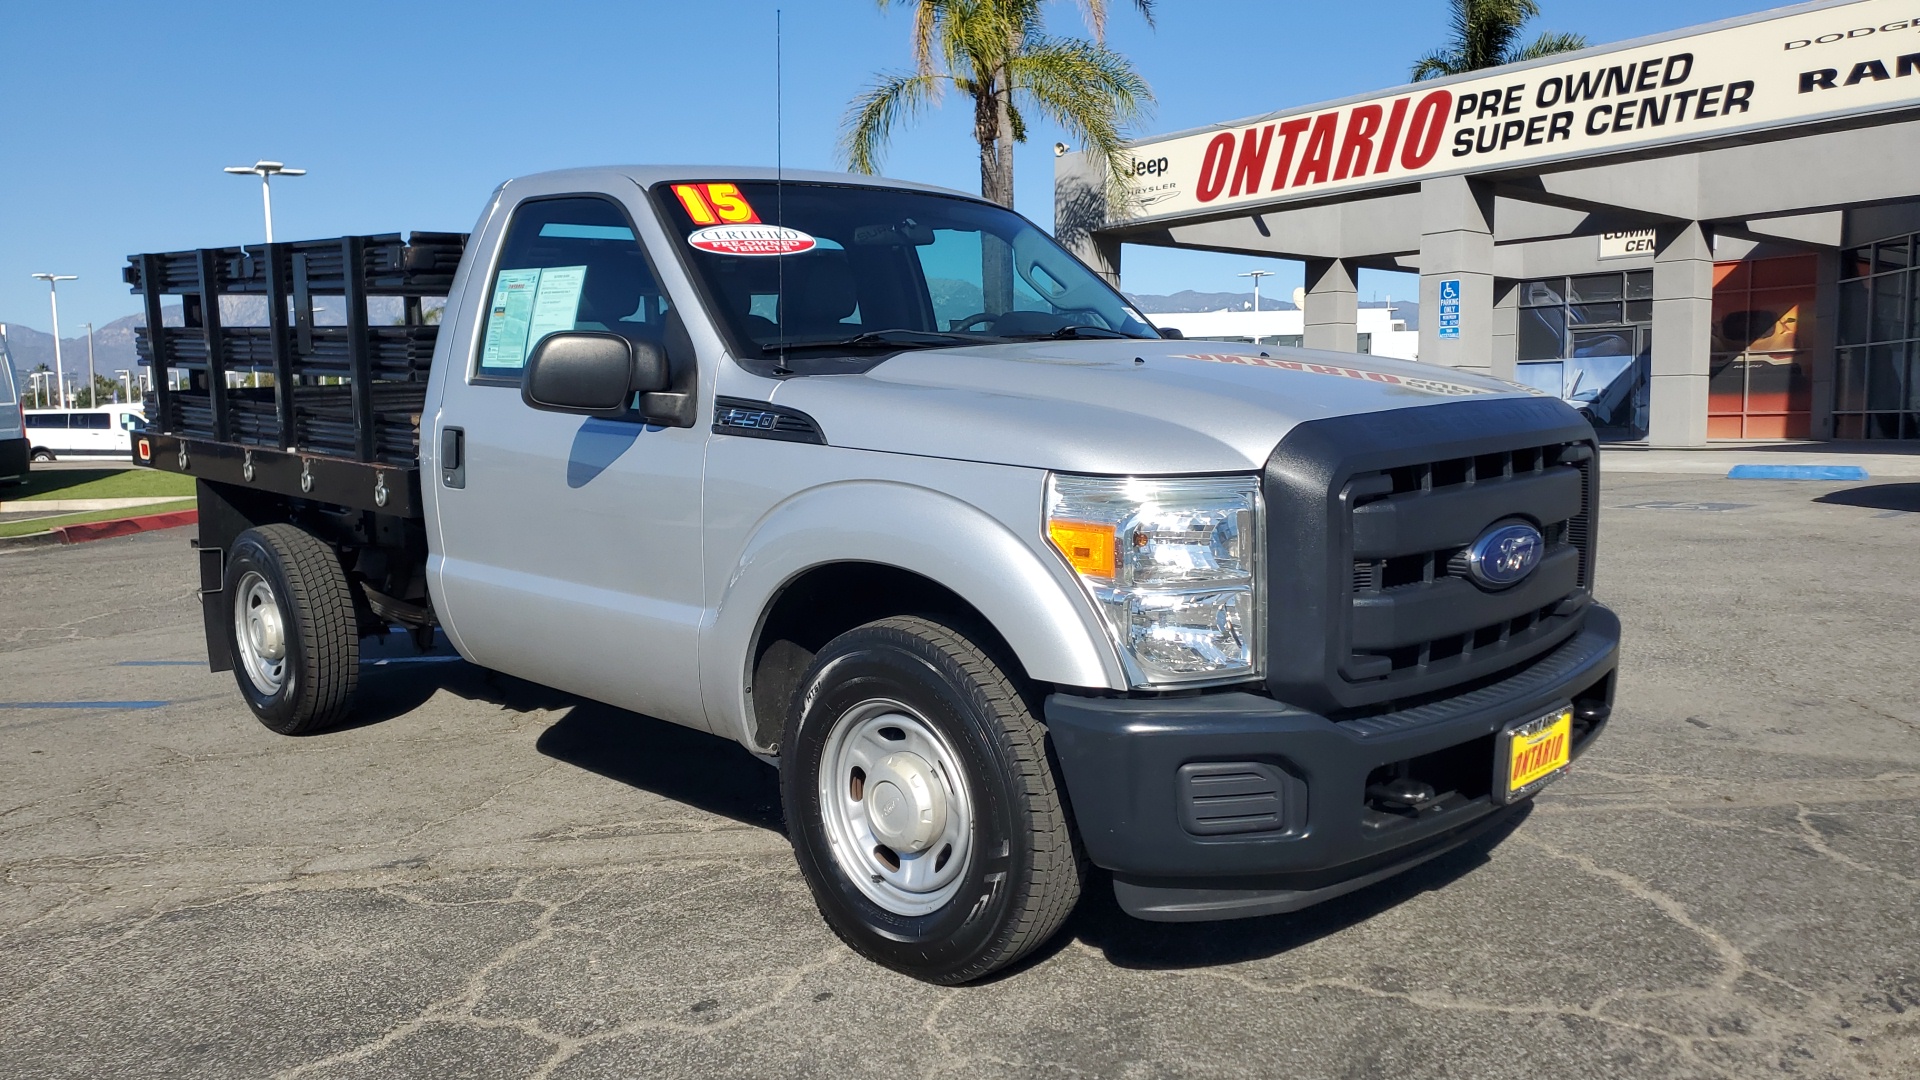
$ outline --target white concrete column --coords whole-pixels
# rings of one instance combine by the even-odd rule
[[[1357,290],[1354,271],[1344,259],[1307,259],[1305,263],[1305,289],[1303,319],[1303,344],[1305,348],[1354,353],[1357,347]]]
[[[1706,444],[1708,385],[1711,358],[1713,257],[1710,229],[1698,222],[1659,228],[1654,269],[1649,439],[1654,446],[1700,446]]]
[[[1491,187],[1464,177],[1443,177],[1421,181],[1420,203],[1422,230],[1420,257],[1420,361],[1490,373],[1493,368],[1493,309],[1494,213]],[[1457,328],[1443,328],[1443,305],[1459,304]],[[1443,283],[1457,283],[1457,294],[1442,297]]]
[[[1105,163],[1098,156],[1080,152],[1055,157],[1055,238],[1115,288],[1120,287],[1121,245],[1118,241],[1102,237],[1098,231],[1106,224]]]
[[[1833,400],[1836,382],[1839,300],[1840,256],[1839,251],[1823,251],[1818,255],[1817,284],[1814,324],[1810,339],[1801,343],[1808,351],[1812,382],[1811,391],[1812,397],[1809,435],[1816,439],[1832,439],[1834,435]]]
[[[1494,281],[1494,303],[1492,313],[1491,372],[1497,377],[1510,380],[1516,376],[1519,281],[1513,279],[1499,278]]]

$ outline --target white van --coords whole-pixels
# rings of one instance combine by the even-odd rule
[[[32,460],[51,461],[66,457],[111,457],[130,458],[132,448],[130,432],[146,423],[142,407],[135,404],[114,404],[88,409],[58,410],[28,410],[24,412],[24,427]]]

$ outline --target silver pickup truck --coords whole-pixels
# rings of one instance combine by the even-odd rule
[[[1225,919],[1292,911],[1380,880],[1496,827],[1593,743],[1611,710],[1619,626],[1593,598],[1599,464],[1592,431],[1568,406],[1501,381],[1363,356],[1170,340],[1038,227],[1005,209],[953,191],[835,174],[637,166],[552,172],[503,183],[469,236],[415,233],[135,256],[126,274],[159,328],[161,296],[181,296],[186,323],[140,337],[159,388],[136,458],[199,478],[201,586],[209,655],[268,727],[293,735],[322,729],[350,715],[362,639],[404,627],[428,642],[438,630],[472,663],[737,741],[778,766],[788,835],[825,920],[859,953],[924,980],[959,984],[1008,965],[1056,933],[1094,879],[1144,920]],[[239,326],[219,297],[266,296],[264,323]],[[236,366],[272,373],[272,387],[230,386]]]

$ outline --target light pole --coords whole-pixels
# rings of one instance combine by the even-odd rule
[[[133,395],[132,386],[132,372],[126,369],[115,369],[114,374],[118,376],[125,389],[127,403],[131,404]]]
[[[224,168],[224,172],[237,175],[259,175],[262,182],[263,207],[265,216],[266,242],[273,243],[272,214],[269,182],[272,175],[295,176],[305,175],[306,170],[286,167],[282,162],[259,160],[252,166],[230,166]]]
[[[77,280],[77,275],[59,275],[48,273],[33,273],[32,278],[46,281],[49,285],[56,367],[56,380],[59,386],[61,398],[61,408],[69,407],[64,383],[57,304],[57,282],[61,280]]]
[[[94,351],[93,326],[91,322],[84,323],[87,331],[89,380],[86,386],[89,406],[97,406],[97,396]]]
[[[1272,276],[1274,272],[1263,270],[1257,270],[1238,274],[1237,276],[1253,278],[1253,312],[1259,313],[1260,294],[1259,290],[1261,277]]]

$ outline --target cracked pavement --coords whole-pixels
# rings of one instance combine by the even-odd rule
[[[280,738],[251,720],[228,677],[185,662],[201,657],[188,530],[0,555],[0,702],[164,700],[162,708],[0,709],[0,1076],[25,1077],[347,1077],[1206,1076],[1559,1078],[1920,1076],[1920,572],[1920,485],[1783,483],[1621,473],[1606,480],[1599,595],[1620,610],[1628,636],[1618,711],[1606,737],[1513,828],[1382,884],[1293,916],[1217,924],[1159,925],[1129,921],[1096,884],[1062,937],[1004,978],[959,990],[924,986],[860,961],[819,920],[780,831],[773,770],[732,744],[453,662],[368,664],[366,722],[315,738]],[[1740,503],[1729,511],[1639,508],[1640,503]]]

